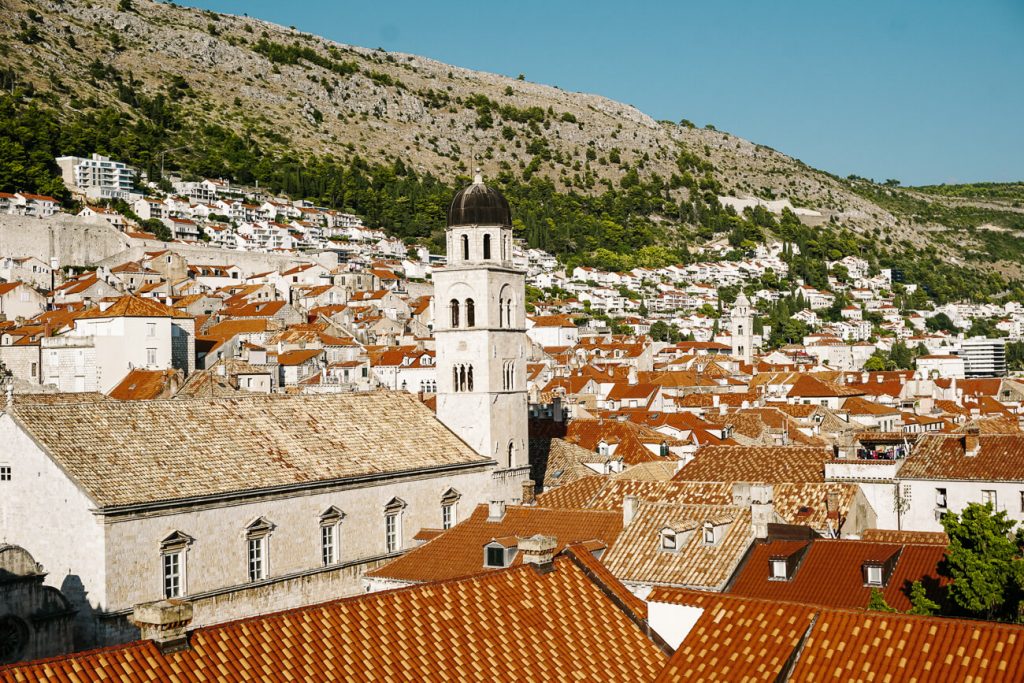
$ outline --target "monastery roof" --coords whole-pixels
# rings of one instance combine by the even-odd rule
[[[415,398],[401,392],[371,392],[356,394],[277,396],[250,396],[228,400],[170,400],[32,405],[17,405],[11,414],[100,507],[157,502],[293,486],[346,478],[488,462],[451,433]]]

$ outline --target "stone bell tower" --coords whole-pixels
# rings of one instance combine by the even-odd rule
[[[435,333],[437,361],[437,418],[480,454],[497,460],[494,496],[513,501],[521,495],[521,482],[529,477],[526,369],[527,339],[525,333],[525,275],[512,266],[512,230],[510,206],[500,192],[485,185],[478,170],[474,182],[456,194],[449,208],[446,234],[448,266],[434,271],[435,301]]]
[[[741,290],[730,313],[730,331],[732,347],[732,356],[746,363],[751,363],[753,352],[753,319],[749,300]]]

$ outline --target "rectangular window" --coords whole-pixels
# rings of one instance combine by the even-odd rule
[[[0,481],[12,481],[12,467],[8,465],[0,465]]]
[[[165,598],[174,598],[181,597],[182,593],[182,561],[181,552],[166,553],[162,557],[163,565],[163,589]]]
[[[256,581],[265,578],[266,573],[265,550],[266,537],[248,539],[248,558],[249,580]]]
[[[151,366],[156,365],[157,360],[157,350],[154,348],[146,348],[147,360],[147,365]]]
[[[336,541],[337,525],[326,525],[321,527],[321,536],[322,562],[325,567],[337,563],[336,550]]]
[[[486,547],[486,566],[491,567],[505,567],[505,549],[502,547]]]
[[[867,584],[873,586],[882,586],[882,567],[878,566],[868,566],[866,569]]]
[[[442,506],[442,529],[449,529],[453,526],[454,520],[454,504],[446,504]]]
[[[997,505],[997,496],[995,490],[982,490],[981,494],[982,504],[991,504],[994,510],[996,509]]]
[[[1021,501],[1021,511],[1024,512],[1024,491],[1020,491]]]
[[[777,580],[785,580],[787,577],[787,564],[785,560],[778,559],[778,560],[771,560],[771,578]]]
[[[156,323],[147,323],[147,337],[156,337]]]
[[[386,516],[386,552],[390,554],[398,550],[399,546],[398,521],[398,514],[390,514]]]
[[[936,488],[936,507],[944,509],[947,508],[947,497],[945,488]]]

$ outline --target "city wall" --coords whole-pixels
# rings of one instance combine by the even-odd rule
[[[330,252],[306,255],[245,252],[215,248],[200,245],[170,244],[157,240],[135,239],[121,232],[100,218],[71,216],[59,214],[46,219],[0,214],[0,256],[24,257],[33,256],[48,263],[51,256],[57,256],[60,266],[112,266],[139,259],[147,252],[171,249],[186,258],[191,264],[226,265],[237,265],[246,276],[256,273],[279,270],[301,262],[318,262],[328,267],[337,265],[336,255]]]

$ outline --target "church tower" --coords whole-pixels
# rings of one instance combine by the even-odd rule
[[[500,192],[485,185],[478,170],[474,182],[456,194],[449,208],[446,233],[447,266],[433,272],[437,377],[437,417],[477,452],[498,461],[493,496],[510,500],[521,496],[521,482],[529,478],[526,369],[527,339],[525,332],[525,275],[512,266],[512,233],[510,205]]]
[[[732,348],[732,356],[741,360],[746,363],[751,363],[753,352],[753,319],[749,300],[741,290],[730,313],[730,329]]]

